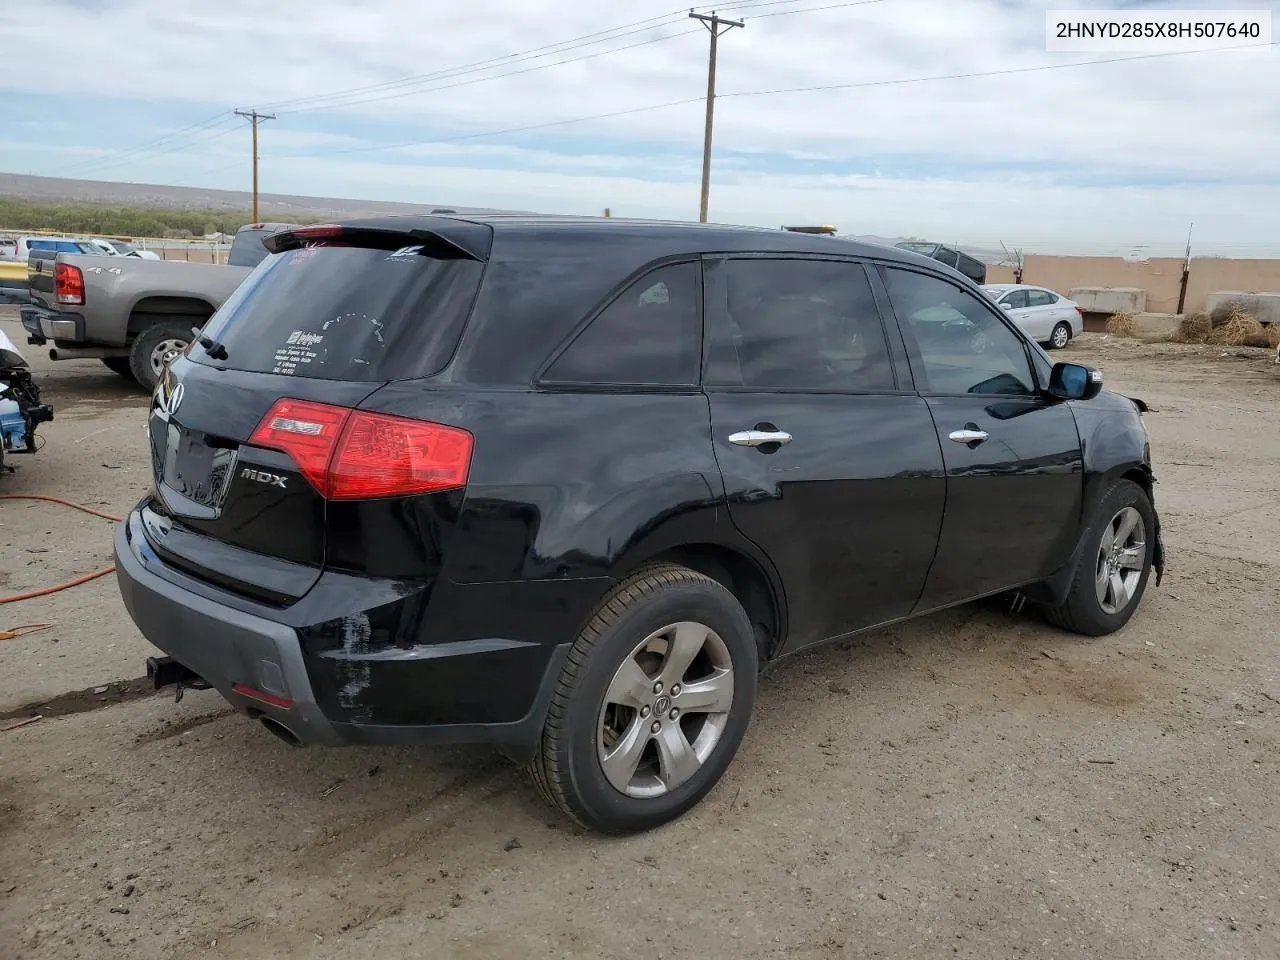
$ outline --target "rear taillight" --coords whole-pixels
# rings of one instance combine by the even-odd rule
[[[54,269],[54,291],[57,302],[61,304],[74,305],[83,305],[85,301],[85,291],[83,274],[80,268],[67,263],[57,262]]]
[[[455,427],[401,417],[300,400],[284,399],[277,401],[252,433],[248,443],[290,454],[307,480],[327,499],[364,499],[421,494],[466,486],[474,438],[469,432]]]
[[[1077,305],[1076,304],[1075,309],[1080,316],[1083,317],[1085,312],[1081,306]]]

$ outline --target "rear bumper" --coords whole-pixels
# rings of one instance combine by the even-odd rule
[[[243,598],[217,600],[217,590],[166,564],[151,548],[135,511],[116,529],[115,544],[118,586],[129,614],[149,642],[205,680],[242,713],[284,725],[303,745],[450,743],[492,743],[518,761],[530,758],[538,743],[545,714],[569,644],[519,644],[535,657],[520,662],[535,675],[527,687],[532,692],[522,716],[512,720],[511,688],[495,681],[495,645],[503,649],[512,642],[490,639],[439,644],[426,653],[421,647],[372,653],[345,667],[347,686],[358,685],[363,671],[379,670],[398,676],[397,685],[409,695],[427,699],[445,688],[450,699],[465,703],[474,722],[396,723],[365,722],[352,716],[368,709],[341,710],[332,695],[333,677],[321,672],[321,688],[314,687],[311,676],[325,667],[333,653],[307,654],[301,638],[315,627],[298,627],[262,614],[285,612],[265,605],[255,614]],[[238,692],[241,686],[269,695],[265,700]],[[433,666],[444,685],[430,677]]]
[[[28,304],[20,307],[20,319],[31,343],[41,345],[50,340],[66,342],[83,342],[85,338],[85,318],[78,314],[51,310],[43,307]]]

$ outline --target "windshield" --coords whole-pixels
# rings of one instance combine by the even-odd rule
[[[262,242],[266,237],[270,236],[272,231],[257,229],[246,229],[238,232],[234,238],[228,256],[228,265],[235,266],[255,267],[269,255]]]
[[[428,255],[422,246],[408,246],[395,250],[318,245],[267,256],[207,323],[203,335],[226,350],[225,360],[214,360],[205,346],[192,346],[191,359],[232,369],[318,379],[380,381],[429,376],[443,367],[453,352],[478,290],[484,264],[470,259],[441,259]]]
[[[929,256],[932,256],[936,248],[937,244],[918,242],[904,242],[897,244],[899,248]]]

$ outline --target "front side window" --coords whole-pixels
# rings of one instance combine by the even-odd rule
[[[1006,295],[1000,302],[1007,305],[1013,309],[1020,309],[1028,306],[1028,293],[1024,290],[1015,290]]]
[[[700,298],[699,265],[692,262],[661,266],[631,284],[599,313],[554,361],[541,379],[556,383],[685,386],[697,385],[701,346],[698,302]]]
[[[863,265],[851,262],[790,259],[743,259],[726,263],[727,309],[723,324],[713,330],[707,382],[763,390],[796,390],[816,392],[874,393],[895,390],[895,381],[880,316]]]
[[[1023,340],[1007,327],[979,298],[941,278],[887,266],[884,273],[894,311],[905,334],[916,344],[917,384],[923,392],[942,394],[1024,395],[1036,393]]]

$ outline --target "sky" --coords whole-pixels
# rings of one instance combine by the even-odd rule
[[[697,219],[709,33],[668,0],[572,4],[551,0],[218,0],[8,0],[0,4],[0,171],[227,189],[249,189],[249,123],[230,111],[254,108],[277,115],[260,126],[263,192],[571,213]],[[1270,47],[1069,66],[1135,54],[1046,52],[1045,11],[1059,9],[1277,9],[1277,2],[1118,3],[988,0],[723,0],[720,13],[746,22],[720,37],[710,213],[714,221],[765,225],[829,223],[846,232],[1048,252],[1154,255],[1181,252],[1191,222],[1198,254],[1280,256],[1280,52]]]

